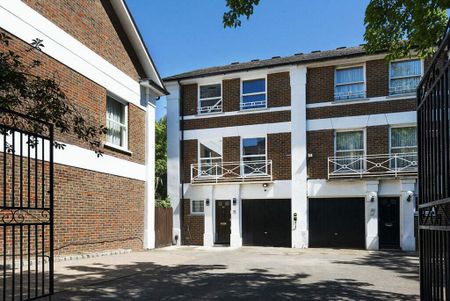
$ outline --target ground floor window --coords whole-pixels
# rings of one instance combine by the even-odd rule
[[[204,201],[202,200],[192,200],[190,205],[190,213],[193,215],[200,215],[204,214]]]

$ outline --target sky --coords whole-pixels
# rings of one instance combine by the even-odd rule
[[[225,65],[235,62],[245,62],[254,59],[266,59],[275,56],[288,56],[300,52],[306,53],[316,50],[328,50],[343,46],[355,46],[363,43],[364,25],[364,13],[369,0],[261,0],[250,19],[243,21],[240,28],[223,28],[222,15],[226,11],[225,0],[127,0],[128,5],[159,72],[162,77],[206,67]],[[157,102],[157,120],[166,114],[166,104],[164,96]]]

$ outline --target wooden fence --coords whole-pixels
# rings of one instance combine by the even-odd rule
[[[165,208],[155,207],[155,231],[156,239],[155,243],[157,248],[159,247],[163,247],[172,245],[172,222],[173,212],[172,208]]]

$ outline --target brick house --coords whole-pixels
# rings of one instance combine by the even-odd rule
[[[64,135],[56,131],[56,140],[67,145],[64,150],[55,150],[55,254],[102,251],[113,249],[135,249],[152,248],[154,244],[154,145],[155,100],[167,93],[154,64],[124,1],[120,0],[104,1],[83,1],[9,0],[0,2],[0,30],[12,38],[10,47],[21,54],[27,60],[39,59],[43,64],[38,69],[42,76],[56,77],[69,100],[83,112],[108,127],[109,131],[104,138],[103,157],[97,158],[94,152],[89,150],[89,146],[71,135]],[[35,38],[43,39],[42,53],[24,51]]]
[[[414,224],[417,166],[415,89],[424,71],[424,61],[415,58],[386,62],[384,52],[368,56],[360,46],[247,62],[197,70],[169,77],[164,80],[170,94],[168,98],[168,142],[169,152],[168,171],[169,193],[174,209],[174,238],[179,244],[212,246],[219,243],[232,246],[251,245],[292,247],[296,248],[315,247],[364,248],[368,249],[391,248],[406,250],[415,250]]]

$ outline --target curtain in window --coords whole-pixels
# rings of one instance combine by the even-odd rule
[[[398,168],[415,167],[415,165],[411,163],[417,161],[417,144],[416,127],[407,127],[403,128],[391,128],[391,154],[400,154],[391,160],[391,168],[397,167]]]
[[[363,67],[355,67],[357,68],[339,69],[336,70],[336,80],[335,95],[336,99],[344,99],[359,98],[364,97],[364,76]]]
[[[355,68],[341,69],[337,69],[336,72],[336,84],[344,84],[358,82],[364,82],[363,67],[357,67]]]
[[[350,132],[336,132],[336,157],[337,155],[335,170],[342,172],[348,172],[354,170],[361,170],[363,166],[361,156],[365,155],[364,154],[364,136],[362,131],[354,131]]]
[[[125,121],[124,110],[124,106],[120,103],[112,99],[108,98],[107,101],[107,126],[108,130],[107,139],[108,142],[116,145],[123,146],[124,129],[123,125]]]
[[[391,77],[395,77],[414,76],[420,76],[421,74],[421,64],[420,60],[409,60],[411,61],[406,61],[392,62],[391,65]]]
[[[390,84],[390,90],[391,94],[395,94],[406,93],[414,92],[420,80],[421,72],[421,64],[420,60],[412,60],[408,61],[392,62],[391,64],[390,75],[391,79]]]

